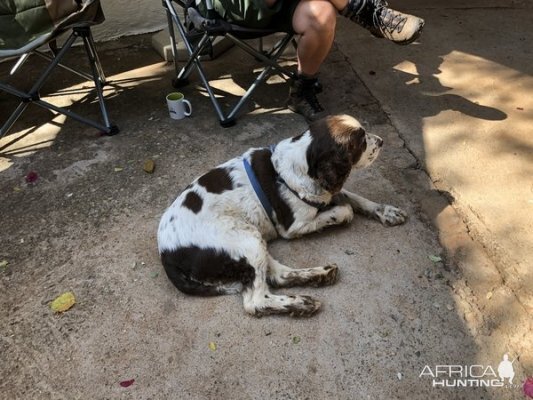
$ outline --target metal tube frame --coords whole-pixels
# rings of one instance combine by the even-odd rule
[[[197,46],[193,49],[187,38],[187,33],[185,28],[172,3],[173,0],[163,0],[163,6],[166,11],[177,82],[185,82],[190,74],[193,66],[196,67],[201,80],[210,98],[221,125],[227,127],[234,125],[236,116],[243,106],[260,84],[267,80],[270,75],[275,72],[288,78],[294,78],[295,74],[280,66],[277,61],[289,44],[294,42],[294,37],[290,34],[285,35],[281,40],[276,43],[268,53],[263,52],[262,43],[261,39],[259,51],[229,32],[224,35],[246,52],[266,65],[264,69],[257,77],[237,103],[226,115],[219,102],[216,98],[207,78],[199,57],[201,53],[208,44],[211,37],[208,32],[205,32]],[[187,62],[180,69],[177,60],[177,53],[176,40],[174,32],[175,25],[183,41],[189,57]]]
[[[28,92],[21,91],[8,84],[0,83],[0,89],[21,99],[21,101],[6,122],[0,127],[0,138],[6,135],[28,106],[31,103],[67,116],[104,132],[108,135],[113,135],[119,132],[118,127],[114,125],[110,122],[104,100],[103,91],[103,86],[106,82],[102,67],[96,51],[93,38],[89,27],[74,28],[74,29],[58,52],[52,57],[37,50],[32,52],[50,61],[50,62]],[[104,125],[84,117],[65,108],[56,106],[48,102],[41,99],[39,91],[56,66],[59,66],[86,79],[94,81]],[[66,53],[79,36],[83,40],[91,69],[92,75],[87,74],[64,65],[61,62]],[[25,53],[20,58],[10,72],[15,73],[27,59],[30,53]]]

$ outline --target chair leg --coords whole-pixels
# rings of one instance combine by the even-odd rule
[[[28,53],[24,53],[19,59],[10,71],[10,75],[14,75],[19,68],[26,62],[30,55],[29,51]]]
[[[108,114],[103,93],[103,86],[106,82],[105,77],[94,43],[91,32],[89,28],[74,29],[76,34],[82,38],[89,61],[97,94],[99,101],[99,105],[106,129],[105,130],[106,134],[110,136],[119,133],[119,128],[115,125],[111,124]]]
[[[94,64],[96,68],[100,82],[103,85],[107,84],[105,74],[103,70],[102,65],[99,58],[91,31],[88,28],[88,34],[86,38],[87,40],[88,45],[91,51],[91,54],[94,60]]]
[[[0,83],[0,89],[18,97],[22,99],[22,101],[9,118],[2,126],[0,130],[0,137],[5,135],[24,111],[30,103],[32,103],[46,109],[61,113],[71,118],[100,130],[104,132],[108,135],[113,135],[119,132],[118,127],[110,123],[103,95],[103,84],[105,84],[105,78],[94,44],[91,33],[89,28],[76,28],[67,39],[59,51],[55,52],[54,57],[45,56],[50,62],[42,74],[27,93],[18,90],[9,85]],[[101,111],[106,126],[86,118],[65,108],[59,107],[45,101],[41,100],[39,92],[44,83],[56,66],[61,66],[71,71],[72,69],[62,65],[61,61],[65,55],[77,38],[82,37],[91,67],[92,75],[88,78],[94,80]],[[86,76],[76,71],[72,71],[81,76]]]
[[[40,90],[44,83],[55,67],[71,46],[76,39],[75,35],[71,34],[67,39],[63,47],[52,61],[45,69],[39,78],[34,84],[28,93],[23,93],[17,90],[9,90],[12,88],[7,85],[2,85],[3,89],[23,99],[23,100],[2,127],[0,131],[0,137],[3,137],[10,129],[27,107],[29,103],[40,100],[39,90]]]
[[[175,71],[178,71],[179,68],[178,63],[177,56],[178,58],[177,51],[177,44],[174,29],[174,25],[173,20],[171,14],[166,5],[164,1],[163,2],[163,7],[165,8],[167,17],[167,21],[169,32],[170,37],[171,49],[173,57],[173,60]]]
[[[0,138],[7,134],[7,133],[18,119],[28,106],[29,102],[21,102],[16,109],[11,115],[8,120],[4,123],[0,129]]]
[[[265,67],[238,102],[228,114],[228,119],[234,119],[242,107],[259,85],[268,79],[268,78],[273,70],[290,78],[293,78],[293,73],[284,69],[277,64],[277,60],[283,53],[285,49],[292,39],[292,36],[287,36],[282,40],[277,43],[269,53],[270,58],[259,52],[243,41],[230,34],[226,34],[234,43],[253,56],[259,58],[259,60],[266,64]]]

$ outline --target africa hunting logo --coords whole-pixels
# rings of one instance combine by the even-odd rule
[[[516,359],[510,361],[507,353],[503,357],[496,370],[490,365],[485,366],[480,364],[472,365],[437,365],[432,368],[426,364],[418,378],[427,377],[432,378],[432,386],[436,388],[439,387],[453,388],[468,387],[505,387],[510,388],[519,387],[519,385],[514,384],[513,380],[515,376],[513,365]]]

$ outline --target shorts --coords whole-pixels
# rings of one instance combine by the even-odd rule
[[[244,27],[261,29],[264,28],[272,28],[282,32],[293,32],[292,21],[293,15],[298,4],[298,0],[279,0],[270,8],[265,6],[263,0],[213,0],[214,8],[221,18],[227,21]],[[203,14],[203,7],[199,7],[201,13]]]

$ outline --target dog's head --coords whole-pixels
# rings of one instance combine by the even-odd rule
[[[312,123],[309,132],[312,139],[307,149],[306,155],[308,167],[308,175],[316,181],[324,189],[333,194],[339,192],[347,179],[352,169],[360,169],[369,166],[377,157],[384,141],[380,137],[367,133],[356,119],[347,115],[337,115],[327,117]]]

